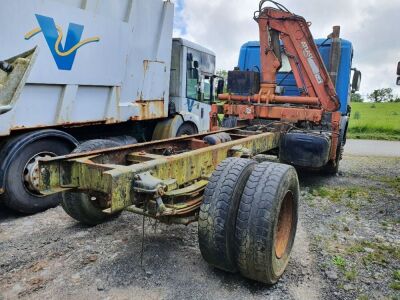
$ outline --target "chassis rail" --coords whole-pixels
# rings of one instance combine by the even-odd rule
[[[278,147],[280,134],[277,130],[267,132],[259,131],[249,131],[242,128],[219,131],[230,134],[232,141],[210,146],[202,139],[211,134],[203,134],[102,150],[92,152],[76,154],[40,161],[40,189],[44,195],[70,191],[87,193],[93,201],[97,201],[103,212],[111,214],[124,210],[154,218],[166,223],[188,224],[197,220],[203,193],[209,178],[219,163],[228,157],[252,157],[258,154],[265,153]]]

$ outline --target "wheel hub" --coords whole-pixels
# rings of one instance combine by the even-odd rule
[[[289,191],[286,195],[282,203],[281,208],[279,214],[277,227],[276,231],[275,242],[275,254],[278,259],[282,258],[286,252],[287,248],[289,245],[290,238],[292,230],[294,218],[293,205],[293,194]]]
[[[39,167],[39,160],[41,159],[54,157],[57,155],[56,154],[49,152],[44,152],[34,155],[27,163],[23,171],[23,179],[25,188],[30,192],[36,194],[36,195],[40,194],[39,183],[39,178],[40,174]]]

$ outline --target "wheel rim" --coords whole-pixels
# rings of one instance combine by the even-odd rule
[[[39,186],[39,178],[40,174],[39,167],[39,161],[40,159],[56,157],[57,155],[51,152],[42,152],[37,154],[36,154],[28,160],[23,170],[22,176],[22,180],[25,188],[27,192],[36,196],[41,196]]]
[[[294,195],[290,190],[285,196],[280,209],[276,231],[274,244],[275,246],[275,254],[278,259],[280,259],[284,256],[287,251],[292,233],[293,222],[294,218],[294,210],[293,212],[294,204]]]

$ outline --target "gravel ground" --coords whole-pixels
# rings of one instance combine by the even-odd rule
[[[0,213],[0,299],[171,299],[383,299],[399,299],[400,269],[400,209],[399,197],[400,187],[400,159],[392,158],[344,157],[340,176],[320,178],[316,175],[300,174],[302,193],[299,227],[291,261],[282,279],[277,285],[270,287],[246,280],[238,275],[228,274],[209,267],[202,259],[197,244],[197,228],[196,223],[187,227],[177,226],[154,225],[152,221],[146,220],[145,227],[143,264],[141,266],[142,217],[124,213],[117,220],[92,228],[81,226],[67,216],[60,207],[53,209],[41,214],[25,217],[13,215],[4,209]]]

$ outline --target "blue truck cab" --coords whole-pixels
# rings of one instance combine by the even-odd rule
[[[340,111],[343,116],[348,116],[350,112],[350,103],[352,88],[351,77],[353,53],[353,47],[351,42],[343,39],[341,39],[341,56],[338,77],[336,85],[336,89],[341,105]],[[260,45],[258,41],[251,41],[246,43],[242,46],[240,51],[238,67],[240,71],[260,71]],[[291,68],[287,56],[283,54],[282,59],[282,66],[277,76],[277,82],[278,86],[283,87],[283,95],[292,96],[300,95],[300,91],[297,87],[294,76],[291,72]],[[316,39],[315,41],[328,72],[330,68],[330,54],[332,43],[332,39]]]
[[[335,174],[338,170],[339,164],[346,141],[351,109],[350,105],[351,93],[359,90],[361,81],[361,72],[352,68],[353,52],[353,47],[351,42],[340,38],[340,44],[337,40],[327,39],[316,39],[315,42],[328,73],[331,71],[330,61],[335,61],[335,66],[331,66],[335,71],[336,90],[340,103],[340,112],[342,116],[340,121],[339,130],[340,134],[336,152],[336,157],[335,161],[328,161],[331,150],[331,141],[324,134],[318,135],[311,135],[306,132],[299,131],[286,134],[280,141],[279,157],[282,162],[291,164],[299,167],[312,168],[316,169],[328,174]],[[279,89],[279,94],[287,96],[300,96],[302,91],[298,87],[288,58],[282,46],[282,65],[277,75],[276,82]],[[260,43],[257,41],[250,41],[241,46],[237,71],[249,71],[255,73],[260,72],[261,67],[260,60]],[[228,77],[228,90],[231,91],[236,85],[231,84],[232,88],[229,87],[229,75]],[[354,74],[352,79],[352,72],[354,69]]]

